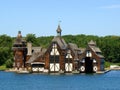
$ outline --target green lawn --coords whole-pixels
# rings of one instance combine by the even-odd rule
[[[120,66],[120,63],[117,63],[105,62],[105,68],[111,67],[109,66],[111,65],[116,65]]]
[[[2,65],[1,67],[0,65],[0,70],[6,70],[6,68],[7,70],[6,65]]]

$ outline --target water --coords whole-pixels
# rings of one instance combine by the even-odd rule
[[[0,90],[120,90],[120,71],[111,71],[105,74],[87,74],[67,75],[54,75],[36,74],[18,74],[10,72],[6,72],[0,71]]]

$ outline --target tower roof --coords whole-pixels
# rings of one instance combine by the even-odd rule
[[[22,45],[24,41],[25,42],[26,41],[22,39],[21,31],[18,31],[18,34],[16,39],[14,43],[14,45]]]
[[[60,24],[59,24],[56,31],[57,31],[57,36],[54,37],[52,41],[53,42],[57,42],[58,44],[61,48],[61,49],[65,49],[67,46],[66,42],[65,41],[61,36],[61,31],[62,31],[60,27]]]
[[[56,31],[57,31],[57,35],[60,36],[61,36],[61,32],[62,32],[60,25],[58,25],[58,27]]]
[[[67,44],[63,38],[61,37],[55,36],[52,41],[53,42],[57,42],[61,49],[66,49],[67,48]]]
[[[95,43],[92,39],[88,44],[89,45],[96,46],[96,41]]]

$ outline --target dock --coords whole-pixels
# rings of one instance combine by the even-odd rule
[[[95,73],[99,74],[103,74],[108,72],[112,70],[110,69],[108,70],[102,71],[98,71]]]
[[[4,70],[7,72],[15,72],[21,74],[26,74],[33,73],[35,72],[31,72],[26,69],[23,69],[19,70],[12,68],[14,69]],[[106,69],[104,70],[106,71],[98,71],[95,73],[99,74],[103,74],[111,71],[112,70],[120,70],[120,68],[108,68]],[[75,70],[76,71],[68,72],[60,71],[57,73],[55,73],[56,74],[60,74],[58,75],[63,74],[67,74],[65,73],[70,74],[83,74],[79,71]],[[49,72],[47,69],[42,72],[37,72],[37,73],[50,74],[52,74],[50,73]],[[54,73],[52,73],[53,74],[54,76]]]
[[[29,71],[25,70],[20,70],[22,71],[18,71],[16,72],[22,74],[26,74],[31,73]]]

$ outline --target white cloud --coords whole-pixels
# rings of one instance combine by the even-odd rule
[[[101,8],[112,9],[116,8],[120,8],[120,4],[117,4],[119,5],[115,5],[105,6],[99,7]]]

